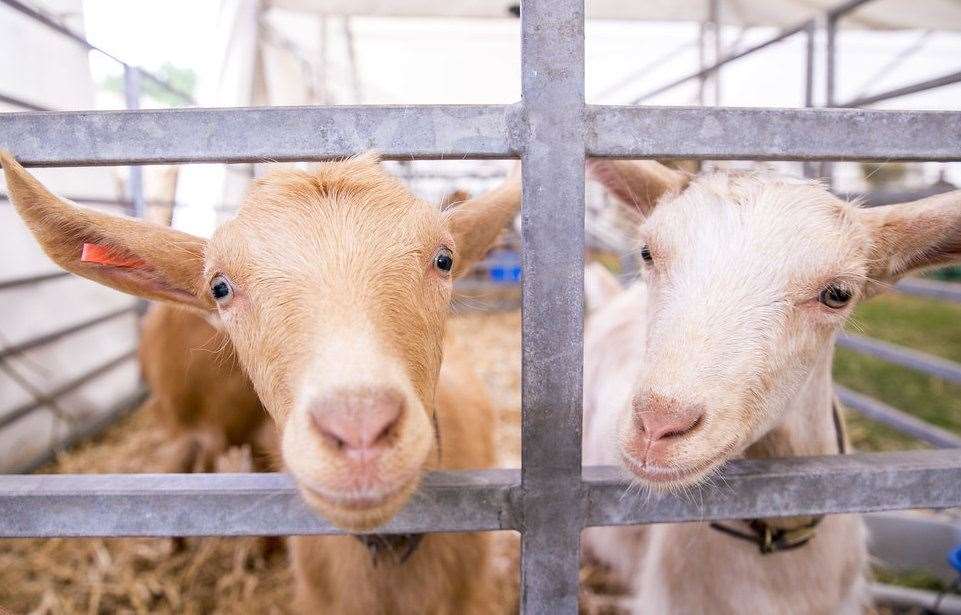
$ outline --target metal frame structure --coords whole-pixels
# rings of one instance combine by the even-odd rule
[[[180,90],[159,76],[130,64],[104,50],[48,15],[18,0],[0,0],[0,4],[23,15],[56,33],[75,42],[87,50],[99,53],[120,65],[123,70],[124,98],[127,109],[139,109],[141,100],[141,80],[146,78],[190,105],[194,102],[189,94]],[[22,418],[108,373],[133,359],[136,353],[128,351],[91,369],[46,395],[38,396],[32,401],[7,411],[0,418],[0,431]],[[118,309],[6,347],[0,347],[0,362],[26,352],[50,344],[88,329],[142,310],[145,303],[139,302],[132,306]],[[142,218],[146,207],[158,204],[145,202],[142,167],[130,166],[128,181],[128,201],[82,198],[73,199],[80,202],[122,207],[128,214]],[[62,446],[67,446],[95,433],[143,400],[145,393],[142,389],[107,411],[96,431],[89,426],[75,431]],[[8,280],[0,281],[0,291],[62,279],[70,275],[62,271],[55,271]],[[54,110],[41,104],[0,93],[0,102],[32,112],[53,112]],[[16,470],[30,471],[53,458],[54,451],[50,450]],[[7,195],[0,195],[0,200],[7,200]]]
[[[783,516],[961,506],[961,449],[730,462],[724,469],[723,488],[702,485],[683,497],[635,495],[627,491],[631,478],[618,467],[581,467],[581,426],[583,323],[584,162],[586,157],[817,160],[961,160],[961,112],[881,111],[854,109],[758,109],[591,106],[584,101],[584,0],[525,0],[522,13],[522,101],[516,105],[374,106],[0,114],[0,143],[28,166],[53,166],[330,159],[377,147],[389,158],[523,158],[523,362],[522,467],[518,470],[435,472],[425,478],[422,493],[380,532],[515,530],[522,534],[522,611],[529,614],[577,612],[580,532],[590,526]],[[0,477],[0,537],[340,534],[301,502],[289,477],[279,474],[195,475],[13,475]],[[956,446],[953,436],[910,426],[937,446]]]

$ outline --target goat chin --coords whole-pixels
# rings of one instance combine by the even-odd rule
[[[416,489],[419,481],[413,480],[405,484],[398,490],[390,492],[385,496],[375,500],[335,501],[304,486],[300,487],[301,496],[310,507],[341,530],[353,532],[367,532],[388,522],[405,506]]]

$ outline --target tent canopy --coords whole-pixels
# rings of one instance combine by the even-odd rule
[[[518,0],[406,0],[399,2],[392,0],[269,0],[270,5],[286,9],[335,15],[400,17],[508,18],[518,4]],[[961,0],[918,0],[914,2],[899,0],[874,0],[850,13],[842,22],[843,27],[862,29],[880,29],[961,30]],[[721,0],[721,18],[724,23],[745,26],[769,26],[786,27],[823,14],[829,9],[839,4],[841,0]],[[706,21],[709,1],[701,0],[586,0],[587,17],[595,19],[658,21]]]

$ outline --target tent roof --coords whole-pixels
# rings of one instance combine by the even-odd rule
[[[335,15],[394,17],[428,17],[501,18],[510,16],[510,7],[518,4],[517,0],[376,0],[269,0],[269,4],[279,8]],[[844,27],[863,29],[894,29],[961,30],[961,0],[916,0],[910,3],[899,0],[874,0],[854,11],[842,23]],[[840,0],[722,0],[722,20],[727,23],[746,26],[772,26],[785,27],[822,14],[828,9],[839,4]],[[660,21],[704,21],[707,17],[708,0],[587,0],[587,17],[598,19]]]

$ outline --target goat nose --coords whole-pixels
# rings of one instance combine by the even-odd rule
[[[315,431],[338,450],[346,453],[371,452],[387,448],[395,432],[403,413],[404,405],[403,397],[391,389],[361,389],[357,390],[340,390],[324,397],[311,405],[309,409],[310,424]]]
[[[701,421],[704,414],[704,409],[702,405],[689,406],[672,399],[666,399],[655,396],[649,396],[640,403],[635,398],[634,409],[637,427],[645,433],[648,440],[653,443],[660,440],[684,435],[694,430]]]

